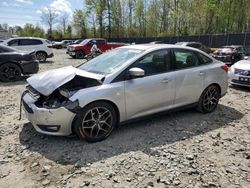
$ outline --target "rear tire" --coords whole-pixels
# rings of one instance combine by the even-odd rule
[[[86,54],[82,51],[80,50],[78,51],[77,51],[75,56],[76,56],[77,59],[83,59],[85,55]]]
[[[15,81],[19,80],[21,77],[22,72],[20,67],[18,65],[11,63],[7,63],[0,66],[0,80],[4,82],[8,82]]]
[[[220,97],[220,89],[215,85],[210,85],[204,90],[200,98],[198,103],[197,110],[203,113],[209,113],[213,112],[216,108],[218,104]]]
[[[113,107],[109,103],[105,102],[94,102],[94,103],[87,105],[79,114],[78,112],[78,117],[73,128],[75,132],[80,139],[84,139],[89,142],[97,142],[105,139],[110,135],[117,123],[117,115]]]
[[[42,52],[37,52],[36,55],[38,61],[42,63],[45,62],[46,62],[47,57],[46,53]]]

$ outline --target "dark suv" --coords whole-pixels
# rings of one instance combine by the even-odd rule
[[[224,46],[220,48],[217,49],[212,55],[214,58],[227,64],[227,65],[231,65],[238,61],[243,59],[245,55],[245,48],[242,46],[237,46],[233,45],[231,46]]]
[[[210,48],[206,46],[199,42],[177,42],[176,45],[186,46],[196,48],[201,50],[209,54],[210,53],[212,52]]]

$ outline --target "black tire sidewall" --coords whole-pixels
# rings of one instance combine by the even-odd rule
[[[37,52],[36,55],[37,57],[40,53],[41,54],[45,57],[44,60],[40,60],[37,58],[39,62],[45,62],[47,58],[46,59],[46,54],[43,52]]]
[[[81,51],[77,51],[75,57],[78,59],[83,59],[85,54],[84,52],[80,50]],[[81,56],[78,55],[82,54],[81,55]]]
[[[211,85],[207,87],[203,92],[199,100],[199,101],[198,105],[197,110],[203,113],[209,113],[213,112],[216,108],[218,104],[220,96],[219,95],[219,90],[218,86],[214,85]],[[215,88],[217,90],[218,96],[218,101],[214,108],[210,110],[208,110],[205,108],[204,107],[203,103],[206,92],[212,87]]]
[[[21,77],[22,72],[21,68],[17,65],[13,63],[8,63],[4,64],[0,66],[0,71],[1,69],[1,68],[5,66],[5,67],[8,66],[15,67],[15,69],[19,72],[19,76],[16,78],[12,80],[8,79],[10,78],[7,79],[0,76],[0,81],[7,82],[16,81],[20,79]]]
[[[101,141],[105,139],[111,134],[115,127],[117,123],[117,114],[112,105],[106,102],[105,102],[99,101],[101,102],[95,102],[90,104],[85,107],[79,112],[77,114],[77,118],[74,125],[73,124],[73,129],[74,131],[80,139],[84,139],[89,142],[96,142]],[[94,108],[97,107],[104,107],[110,111],[112,115],[113,122],[112,123],[112,127],[110,131],[105,135],[99,138],[92,138],[88,136],[85,134],[83,129],[82,128],[82,122],[85,115],[90,109]]]

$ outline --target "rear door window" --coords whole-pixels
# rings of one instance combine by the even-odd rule
[[[199,60],[198,58],[193,51],[182,49],[174,49],[173,52],[175,63],[175,67],[177,70],[182,69],[194,67],[198,65],[199,65]]]
[[[33,39],[20,39],[20,41],[19,46],[34,45],[38,45],[42,44],[42,41],[41,40]]]

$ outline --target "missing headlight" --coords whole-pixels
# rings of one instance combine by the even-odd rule
[[[65,97],[68,98],[69,98],[77,92],[78,91],[74,90],[72,91],[71,89],[71,91],[67,89],[63,88],[59,88],[61,89],[58,89],[60,94]]]

